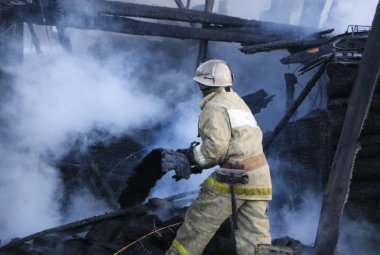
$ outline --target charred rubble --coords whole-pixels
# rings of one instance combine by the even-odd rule
[[[351,92],[358,74],[358,70],[371,27],[351,26],[345,34],[330,36],[333,30],[319,31],[304,27],[236,18],[212,13],[213,1],[207,0],[205,11],[190,10],[180,1],[175,0],[180,9],[107,1],[64,1],[60,0],[18,1],[0,0],[0,52],[3,57],[0,64],[0,85],[5,89],[13,80],[1,67],[22,62],[23,21],[28,25],[37,54],[41,53],[38,39],[35,35],[33,25],[56,26],[59,41],[65,50],[70,51],[72,46],[65,29],[70,28],[98,30],[140,35],[146,35],[201,40],[198,62],[207,57],[207,41],[239,42],[242,46],[241,52],[248,54],[283,49],[287,50],[292,54],[280,60],[284,64],[300,63],[304,66],[300,70],[301,74],[319,68],[304,90],[295,100],[294,87],[297,83],[296,74],[285,74],[286,93],[288,97],[285,116],[272,132],[265,134],[265,148],[268,156],[280,161],[281,177],[293,190],[294,196],[280,198],[282,203],[296,205],[305,202],[297,195],[310,189],[321,194],[326,187],[341,134]],[[87,186],[96,197],[103,200],[114,211],[42,231],[23,238],[13,240],[0,248],[0,254],[47,254],[164,254],[170,245],[178,228],[181,224],[189,202],[197,191],[189,192],[166,198],[153,198],[146,201],[150,191],[163,174],[153,167],[157,164],[158,156],[153,153],[144,158],[151,130],[137,130],[133,136],[116,137],[108,144],[99,143],[89,147],[85,152],[78,154],[79,141],[65,157],[51,163],[59,168],[65,184],[64,200],[69,201],[73,190],[82,185]],[[354,164],[352,181],[345,214],[369,219],[373,224],[379,224],[380,206],[380,132],[380,91],[378,83],[372,99],[368,117],[360,136],[361,147]],[[323,74],[327,74],[326,96],[327,105],[311,112],[305,116],[294,121],[296,111]],[[230,224],[226,221],[206,248],[204,254],[234,254],[234,245]],[[262,90],[243,97],[255,115],[268,105],[273,97]],[[306,254],[313,249],[289,237],[273,240],[274,245],[293,248],[294,254]],[[280,249],[270,254],[289,254]],[[62,208],[63,213],[66,206],[64,201]]]
[[[326,86],[327,102],[327,109],[317,109],[297,121],[289,122],[270,148],[269,153],[279,158],[279,162],[290,162],[285,164],[280,163],[282,168],[286,169],[284,178],[288,178],[292,180],[300,180],[293,183],[306,183],[315,190],[321,192],[327,184],[329,173],[341,133],[347,107],[347,103],[358,73],[358,69],[367,36],[369,27],[355,28],[356,29],[364,29],[353,33],[349,33],[338,36],[341,38],[331,44],[325,46],[330,48],[329,54],[335,51],[335,55],[326,68],[328,79]],[[379,222],[380,209],[378,206],[379,192],[377,183],[379,178],[379,143],[378,139],[379,113],[379,85],[377,85],[372,101],[369,114],[360,137],[361,148],[358,154],[353,170],[353,175],[350,194],[347,206],[347,213],[368,217],[375,222]],[[312,62],[309,58],[314,54],[303,52],[305,64]],[[297,58],[302,54],[297,53]]]

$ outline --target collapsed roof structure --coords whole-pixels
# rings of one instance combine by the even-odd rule
[[[291,55],[280,60],[283,64],[300,63],[304,66],[299,72],[304,73],[314,68],[319,68],[299,96],[294,101],[294,85],[298,82],[293,74],[285,74],[288,95],[287,112],[272,133],[265,134],[264,145],[267,153],[287,162],[283,166],[285,176],[298,192],[308,185],[319,191],[326,189],[316,244],[314,248],[305,246],[294,240],[285,238],[273,241],[277,244],[293,247],[296,255],[310,250],[316,254],[334,254],[339,233],[340,221],[350,186],[348,209],[352,213],[362,213],[378,223],[380,191],[378,183],[380,179],[379,134],[378,76],[380,59],[377,54],[380,11],[377,11],[372,28],[353,26],[344,34],[331,36],[332,30],[318,31],[312,28],[245,19],[212,13],[214,1],[206,0],[204,11],[189,10],[180,0],[176,0],[179,9],[111,1],[64,1],[60,0],[14,1],[0,0],[0,24],[1,30],[0,51],[3,58],[0,68],[16,60],[22,62],[22,50],[23,23],[28,24],[37,54],[41,52],[39,40],[34,31],[33,25],[56,26],[59,40],[65,50],[70,51],[72,47],[66,28],[97,30],[129,34],[201,40],[197,62],[203,62],[207,57],[207,41],[235,42],[242,44],[241,53],[250,54],[287,48]],[[66,181],[67,196],[80,179],[90,179],[95,192],[99,194],[115,212],[47,230],[12,242],[0,248],[0,254],[161,254],[170,244],[185,212],[184,201],[193,193],[186,193],[164,199],[152,199],[148,203],[144,202],[151,189],[162,175],[153,166],[157,158],[146,158],[138,164],[143,155],[143,148],[130,136],[107,145],[95,145],[79,159],[68,156],[58,163]],[[326,70],[329,77],[327,101],[328,107],[312,113],[301,119],[289,123],[293,115]],[[224,225],[203,254],[232,254],[231,232]],[[255,114],[267,106],[273,98],[262,90],[244,98]],[[132,160],[124,160],[117,154],[121,151],[128,151]],[[5,71],[1,71],[0,84],[10,82]],[[172,215],[164,221],[157,216],[163,211]],[[145,178],[138,180],[147,170],[151,179],[148,183]],[[125,185],[132,177],[137,185]],[[121,211],[117,201],[122,192]],[[362,131],[363,122],[367,119],[366,123]]]

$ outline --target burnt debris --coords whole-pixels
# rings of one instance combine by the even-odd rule
[[[181,8],[180,9],[119,2],[98,0],[94,1],[76,1],[46,0],[44,1],[34,1],[30,4],[26,2],[17,5],[12,1],[6,1],[8,8],[3,10],[3,17],[9,21],[24,22],[40,25],[57,26],[62,33],[60,37],[63,42],[68,40],[63,33],[65,27],[108,31],[131,34],[170,37],[182,39],[192,39],[243,43],[247,44],[266,43],[282,40],[320,39],[323,33],[316,33],[315,29],[298,26],[244,19],[217,14],[211,14],[213,0],[208,2],[207,11],[199,11]],[[162,20],[177,22],[198,23],[204,27],[191,27],[174,24],[165,24],[156,22]],[[143,21],[135,18],[145,18],[151,21]]]
[[[360,149],[360,145],[359,138],[370,108],[372,99],[375,89],[379,82],[380,68],[380,57],[377,53],[380,39],[380,6],[379,4],[373,21],[373,27],[368,37],[363,57],[358,68],[358,75],[354,85],[349,99],[341,135],[337,147],[329,178],[324,195],[319,225],[317,233],[315,249],[317,254],[331,254],[335,252],[338,240],[340,223],[347,197],[348,197],[352,173],[357,153]],[[356,44],[349,43],[342,46],[344,51],[348,45],[357,49],[364,49]]]
[[[333,30],[318,31],[312,28],[246,19],[212,13],[214,0],[207,0],[204,11],[189,10],[189,0],[185,4],[180,0],[175,0],[179,9],[111,1],[59,0],[10,1],[0,0],[0,9],[0,76],[1,86],[12,82],[2,68],[23,61],[23,22],[27,24],[37,53],[41,54],[40,42],[34,30],[34,25],[56,26],[58,39],[63,48],[69,52],[73,49],[66,29],[71,28],[106,31],[130,34],[201,40],[197,61],[201,62],[207,58],[208,41],[238,42],[242,45],[241,52],[248,54],[285,49],[292,54],[280,60],[283,64],[302,64],[299,75],[320,67],[301,94],[294,100],[297,77],[294,73],[286,74],[287,96],[287,112],[274,131],[265,135],[265,148],[268,155],[279,159],[283,178],[293,192],[290,196],[275,194],[281,198],[282,205],[289,204],[295,207],[303,201],[299,195],[310,189],[320,195],[326,187],[329,194],[337,191],[338,195],[332,199],[326,196],[321,218],[316,246],[317,254],[332,254],[335,246],[344,205],[349,189],[348,202],[345,213],[354,217],[363,216],[375,223],[380,223],[380,132],[380,90],[378,84],[378,62],[376,58],[378,39],[373,39],[378,30],[376,17],[372,33],[371,27],[349,26],[346,34],[332,35]],[[113,211],[105,214],[45,230],[13,241],[0,247],[0,254],[163,254],[170,245],[177,229],[181,225],[187,205],[196,191],[179,194],[166,198],[153,198],[146,201],[151,190],[164,173],[158,168],[160,157],[156,150],[144,157],[151,130],[138,130],[130,136],[118,137],[108,144],[98,143],[81,152],[80,140],[64,158],[50,163],[60,169],[65,186],[62,207],[63,214],[75,190],[85,185],[95,197],[103,200]],[[326,85],[326,108],[322,107],[295,121],[294,114],[325,71],[329,79]],[[225,222],[206,249],[204,254],[234,254],[234,245],[229,222]],[[263,90],[242,97],[255,115],[270,104],[274,96],[270,96]],[[287,237],[273,240],[273,244],[293,248],[295,255],[315,251],[296,240]],[[370,79],[366,81],[362,66],[367,69]],[[312,9],[307,4],[302,20]],[[328,228],[332,226],[328,239],[325,233]],[[350,146],[350,153],[341,158],[341,153],[347,152]],[[286,254],[279,248],[274,254]]]

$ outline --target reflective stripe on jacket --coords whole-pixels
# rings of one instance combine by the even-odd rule
[[[263,153],[262,142],[262,132],[249,108],[241,98],[234,92],[228,92],[222,90],[208,94],[200,103],[200,107],[202,111],[199,118],[199,124],[198,128],[202,143],[193,149],[193,154],[197,167],[202,169],[209,168],[218,165],[238,165],[245,160]],[[247,173],[249,176],[249,183],[244,185],[237,185],[237,190],[242,192],[237,192],[237,198],[253,200],[270,200],[272,196],[272,188],[270,174],[268,164]],[[218,183],[212,175],[203,183],[203,187],[212,189],[217,192],[226,193],[226,185],[222,183]]]

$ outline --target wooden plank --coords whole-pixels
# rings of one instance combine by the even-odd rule
[[[238,30],[228,30],[213,28],[206,28],[208,29],[186,27],[173,25],[154,23],[126,18],[121,17],[103,16],[96,17],[96,19],[88,18],[81,16],[66,22],[67,27],[82,29],[98,30],[137,35],[142,35],[155,36],[168,37],[182,39],[208,40],[211,41],[236,42],[240,43],[245,42],[260,43],[269,40],[275,40],[275,37],[271,36],[262,36],[261,34],[251,33],[243,33]]]
[[[177,4],[178,8],[182,9],[186,9],[186,8],[182,2],[182,0],[175,0],[176,4]]]
[[[380,44],[380,4],[378,4],[372,26],[372,30],[369,35],[363,57],[360,63],[358,75],[350,98],[341,136],[333,163],[328,183],[324,194],[323,201],[315,245],[315,255],[334,255],[339,235],[339,230],[341,218],[349,191],[350,181],[352,174],[352,169],[356,156],[358,148],[359,138],[363,125],[368,113],[373,93],[379,80],[380,70],[380,51],[378,51]]]
[[[279,40],[294,40],[312,38],[311,33],[315,33],[315,29],[298,26],[252,20],[248,20],[219,14],[213,14],[202,11],[154,6],[119,2],[98,0],[94,1],[72,0],[62,1],[62,8],[65,19],[65,26],[74,28],[102,30],[129,34],[161,36],[183,39],[208,40],[247,43],[245,44],[264,43]],[[21,21],[30,22],[34,24],[44,25],[45,23],[40,10],[37,5],[28,5],[20,7],[17,11],[17,18]],[[155,22],[148,22],[145,20],[133,20],[127,17],[134,17],[152,19],[198,23],[210,25],[207,29],[191,28],[182,26],[176,23],[175,25],[159,24]],[[50,14],[45,16],[46,25],[56,25],[57,21],[57,16],[60,12],[53,5],[47,7],[46,11]],[[104,24],[110,22],[112,24]]]
[[[148,212],[148,211],[156,208],[161,204],[157,204],[157,202],[161,202],[162,204],[166,204],[175,203],[176,200],[180,200],[187,197],[195,195],[199,191],[189,191],[187,192],[181,193],[168,197],[164,199],[158,199],[161,201],[156,201],[157,199],[151,199],[147,203],[132,207],[121,209],[115,211],[107,212],[101,215],[91,217],[65,224],[44,230],[19,239],[15,239],[4,245],[0,247],[0,252],[5,251],[11,248],[40,237],[57,233],[73,232],[81,230],[89,226],[93,225],[97,223],[119,218],[126,217],[129,215],[143,214]]]
[[[286,89],[286,110],[288,111],[293,103],[294,103],[295,87],[295,86],[298,82],[297,78],[294,73],[286,73],[284,74]],[[296,114],[295,112],[294,115]]]
[[[201,63],[206,61],[207,57],[208,41],[206,40],[202,40],[200,43],[198,53],[196,67],[198,67]],[[214,0],[206,0],[205,5],[205,12],[211,13],[214,5]]]
[[[292,48],[296,47],[303,48],[311,48],[318,47],[322,45],[327,43],[330,39],[312,39],[308,40],[304,40],[286,41],[271,42],[263,44],[247,46],[240,48],[240,51],[246,54],[254,54],[262,52],[267,52],[275,50],[280,50]]]
[[[187,7],[185,7],[182,1],[183,0],[175,0],[176,4],[177,4],[178,8],[183,9],[187,9]],[[190,26],[194,28],[196,27],[196,24],[192,23],[190,23]]]

